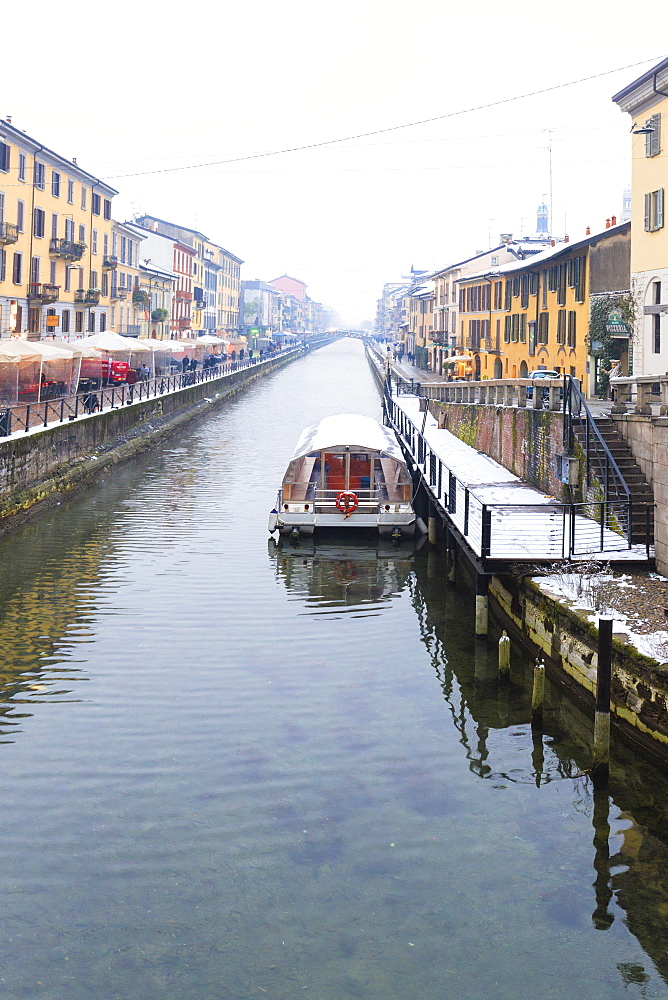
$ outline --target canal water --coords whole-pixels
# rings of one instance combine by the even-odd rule
[[[351,410],[379,417],[381,406],[359,342],[347,339],[317,351],[263,380],[203,423],[1,541],[0,871],[0,993],[9,1000],[36,996],[53,1000],[295,1000],[418,1000],[667,998],[668,853],[665,779],[617,746],[610,796],[594,798],[586,776],[591,722],[549,686],[544,739],[530,737],[528,665],[516,651],[510,689],[495,683],[495,646],[472,638],[473,601],[465,589],[446,589],[441,560],[434,554],[371,547],[280,550],[267,540],[265,521],[300,428],[328,414]]]

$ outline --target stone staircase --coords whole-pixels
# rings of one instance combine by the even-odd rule
[[[638,504],[638,508],[632,508],[632,542],[644,542],[646,537],[647,519],[647,505],[654,505],[654,493],[637,463],[630,448],[608,414],[595,415],[596,426],[620,471],[630,491],[630,497],[633,504]],[[650,541],[653,542],[654,534],[654,507],[650,507],[649,521]]]

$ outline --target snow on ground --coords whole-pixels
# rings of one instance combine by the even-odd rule
[[[587,612],[586,618],[597,627],[600,618],[613,618],[613,633],[616,638],[625,639],[641,653],[662,663],[668,662],[668,630],[657,628],[656,603],[647,604],[645,613],[641,602],[630,602],[635,605],[626,612],[619,609],[620,598],[624,591],[631,592],[641,589],[641,585],[628,575],[620,576],[604,570],[590,573],[556,572],[548,575],[532,578],[541,591],[576,610]],[[651,616],[654,621],[649,621],[642,614]],[[648,573],[646,580],[657,575]]]

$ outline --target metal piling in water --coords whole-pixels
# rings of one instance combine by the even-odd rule
[[[599,618],[598,627],[598,657],[595,714],[591,776],[595,788],[606,788],[609,776],[610,742],[610,703],[612,660],[612,632],[613,620],[609,618]]]

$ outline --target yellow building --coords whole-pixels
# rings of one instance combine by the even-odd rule
[[[631,273],[636,303],[636,315],[633,360],[634,374],[659,374],[668,370],[668,230],[666,223],[665,189],[668,178],[668,147],[662,135],[668,125],[668,58],[664,60],[613,96],[613,101],[632,117],[632,175],[631,198],[632,214]]]
[[[71,337],[109,328],[110,298],[104,292],[103,279],[108,270],[112,227],[112,201],[117,191],[80,168],[75,161],[66,159],[12,126],[8,120],[0,123],[0,337],[20,335],[35,339],[53,335]]]
[[[458,279],[458,348],[466,348],[474,353],[474,378],[502,378],[525,377],[534,369],[546,369],[576,376],[589,389],[587,375],[591,371],[589,333],[590,295],[618,292],[629,288],[630,222],[607,228],[576,243],[562,243],[522,261]]]
[[[217,328],[220,334],[236,332],[240,326],[240,303],[241,289],[240,268],[243,261],[222,247],[215,247],[219,266],[217,304]]]

